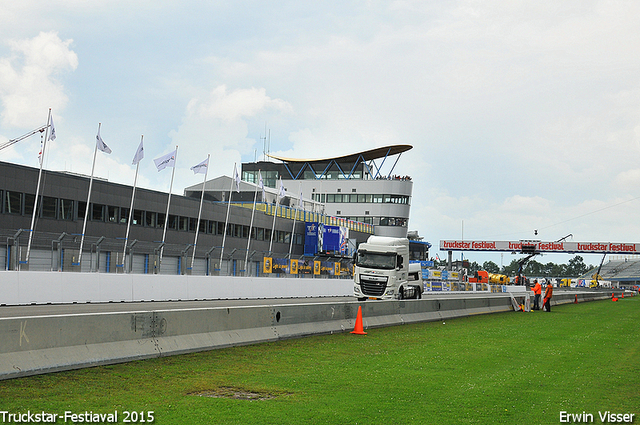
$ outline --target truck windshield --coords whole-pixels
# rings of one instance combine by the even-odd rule
[[[396,265],[395,266],[396,254],[383,254],[366,252],[362,251],[358,251],[356,259],[356,265],[364,267],[376,268],[381,269],[394,269]]]

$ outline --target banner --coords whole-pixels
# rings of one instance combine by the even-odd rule
[[[290,274],[298,274],[298,261],[297,259],[294,259],[290,260]]]
[[[272,266],[272,273],[277,274],[281,273],[283,274],[287,274],[289,270],[289,260],[285,258],[276,258],[271,260]]]
[[[319,261],[314,261],[314,275],[320,275],[321,273],[321,262]]]
[[[523,246],[534,246],[536,252],[557,253],[579,253],[614,254],[640,254],[640,243],[598,242],[555,242],[533,241],[476,241],[454,240],[440,240],[440,251],[483,251],[506,252],[520,252]]]
[[[272,258],[270,257],[264,257],[263,269],[263,273],[268,274],[272,273]]]

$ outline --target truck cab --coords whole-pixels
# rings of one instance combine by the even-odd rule
[[[412,279],[417,277],[418,281],[409,279],[409,241],[405,238],[397,238],[378,236],[370,236],[366,243],[361,243],[354,257],[354,294],[359,300],[372,299],[392,299],[421,298],[422,290],[422,282],[421,275],[416,276],[412,275]]]

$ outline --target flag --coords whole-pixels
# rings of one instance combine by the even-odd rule
[[[53,117],[51,117],[50,120],[50,128],[51,126],[50,133],[48,139],[48,140],[52,141],[56,139],[56,134],[54,125],[53,121]]]
[[[208,166],[209,158],[206,159],[200,163],[190,168],[194,173],[194,174],[198,174],[198,173],[202,174],[206,174],[206,173]]]
[[[278,198],[284,198],[285,196],[285,189],[282,182],[281,178],[280,177],[279,183],[280,183],[278,196],[280,197]]]
[[[99,150],[108,154],[112,153],[112,150],[105,144],[100,135],[100,131],[99,129],[96,138],[97,147]]]
[[[165,155],[155,159],[154,158],[154,162],[156,166],[158,171],[160,171],[166,168],[167,167],[175,167],[175,158],[177,153],[177,149]]]
[[[262,177],[260,171],[259,172],[259,186],[262,191],[262,201],[265,202],[266,202],[266,195]]]
[[[234,165],[234,171],[235,175],[234,177],[236,185],[236,192],[240,193],[240,181],[241,181],[236,167]]]
[[[141,141],[134,156],[132,163],[132,165],[137,165],[144,157],[144,153],[143,142],[141,139]]]

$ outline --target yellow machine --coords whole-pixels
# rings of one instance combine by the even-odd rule
[[[508,285],[510,282],[510,278],[505,275],[498,274],[492,273],[488,273],[488,277],[489,283],[493,284]]]

